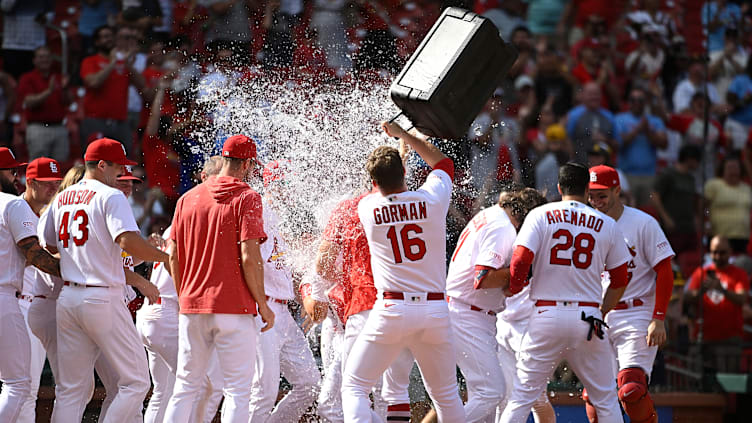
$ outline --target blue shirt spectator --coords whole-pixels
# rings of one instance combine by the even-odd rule
[[[748,74],[742,74],[735,77],[732,81],[728,89],[728,92],[736,97],[736,102],[737,106],[729,116],[731,118],[743,124],[748,126],[752,125],[752,80]]]
[[[631,111],[621,113],[616,116],[616,120],[617,130],[621,138],[618,159],[619,168],[627,174],[642,175],[652,175],[656,173],[657,155],[657,147],[649,140],[649,132],[656,132],[663,133],[664,137],[666,128],[662,120],[652,115],[634,115]],[[643,130],[638,132],[627,146],[626,136],[636,129],[643,121],[644,117],[647,127]]]
[[[587,163],[587,152],[591,150],[594,144],[603,143],[607,144],[610,148],[615,149],[618,145],[619,136],[613,114],[609,111],[601,107],[601,88],[596,82],[589,82],[583,88],[582,97],[583,103],[570,111],[567,117],[566,129],[568,137],[572,140],[576,161],[583,164]]]
[[[713,52],[723,49],[724,45],[725,30],[729,28],[738,28],[741,22],[742,15],[740,7],[736,4],[727,2],[727,0],[714,0],[716,1],[707,2],[703,5],[702,14],[702,22],[706,32],[708,51]]]

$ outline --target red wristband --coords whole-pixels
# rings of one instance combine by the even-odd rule
[[[310,284],[302,284],[304,285],[300,285],[299,290],[302,299],[304,299],[312,295],[312,288]]]

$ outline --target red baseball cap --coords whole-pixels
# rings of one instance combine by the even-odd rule
[[[128,159],[127,160],[125,148],[119,141],[107,138],[100,138],[88,145],[84,158],[85,161],[97,161],[102,160],[116,163],[122,165],[136,165],[137,163]]]
[[[0,150],[0,169],[12,169],[20,167],[26,165],[26,163],[18,162],[15,157],[15,156],[10,149],[6,147],[2,147]]]
[[[59,163],[53,159],[45,157],[41,157],[34,160],[28,164],[26,172],[26,180],[49,181],[61,181],[63,178],[60,169]]]
[[[132,172],[132,166],[130,165],[126,165],[124,166],[125,172],[116,179],[121,180],[129,180],[140,183],[144,181],[138,177],[135,177]]]
[[[225,140],[222,151],[222,156],[225,157],[241,159],[256,159],[257,155],[255,142],[250,138],[241,134],[230,136]]]
[[[620,186],[619,176],[617,171],[611,167],[603,165],[601,165],[590,168],[590,178],[589,189],[593,190],[604,189],[608,189],[613,187]]]

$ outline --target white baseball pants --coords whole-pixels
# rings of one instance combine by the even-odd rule
[[[25,299],[19,299],[19,306],[24,319],[30,342],[30,364],[31,390],[25,401],[20,414],[16,423],[35,423],[36,419],[36,404],[40,381],[46,357],[46,352],[39,338],[34,335],[29,324],[29,312],[32,302]]]
[[[40,341],[46,352],[47,358],[55,380],[57,382],[59,375],[57,353],[57,334],[56,311],[56,299],[42,298],[38,297],[33,299],[28,312],[28,324],[31,331]],[[57,397],[57,384],[55,390]]]
[[[339,321],[330,310],[321,326],[320,345],[323,368],[323,378],[319,395],[317,401],[317,414],[328,423],[344,423],[341,400],[342,366],[344,329]]]
[[[147,359],[129,312],[123,301],[122,287],[109,288],[64,286],[57,301],[56,313],[58,328],[58,337],[59,396],[56,400],[52,418],[52,423],[67,423],[81,420],[90,391],[94,364],[98,356],[106,359],[117,378],[117,388],[104,420],[105,423],[126,421],[134,414],[134,410],[142,410],[144,398],[150,388]]]
[[[609,326],[607,330],[608,336],[617,361],[614,365],[614,379],[619,370],[635,367],[641,368],[650,377],[659,346],[648,346],[646,338],[648,327],[652,319],[653,304],[647,304],[622,310],[613,310],[608,313],[605,320]]]
[[[471,310],[469,305],[453,300],[449,304],[449,312],[454,334],[454,342],[458,365],[466,381],[468,398],[464,408],[467,423],[478,423],[494,421],[496,413],[496,408],[505,397],[506,391],[504,376],[499,362],[494,353],[498,347],[496,339],[496,317],[483,312]]]
[[[272,329],[259,335],[256,358],[256,367],[250,402],[251,423],[275,422],[280,423],[297,422],[318,396],[321,376],[305,336],[285,305],[269,299],[268,304],[275,314],[275,323]],[[280,372],[293,387],[275,407],[280,382]],[[258,325],[264,324],[259,320]]]
[[[222,423],[249,423],[249,405],[254,369],[254,360],[248,358],[255,352],[258,333],[254,316],[249,314],[179,314],[178,369],[174,389],[165,414],[165,421],[173,423],[186,423],[190,421],[193,404],[196,400],[206,373],[213,349],[215,349],[222,369],[224,386],[224,401],[222,409]]]
[[[0,392],[0,422],[14,422],[18,417],[25,402],[31,392],[30,361],[30,341],[24,318],[20,309],[15,288],[8,286],[0,286],[0,381],[2,381],[2,392]]]
[[[449,320],[448,304],[444,301],[427,301],[424,294],[408,293],[406,297],[414,300],[377,300],[364,328],[355,342],[345,365],[342,392],[345,422],[372,422],[373,418],[370,408],[369,392],[382,376],[387,367],[398,358],[404,349],[409,349],[416,360],[421,371],[427,391],[434,402],[439,421],[444,423],[465,421],[464,410],[458,392],[456,373],[456,358],[452,341],[454,337]]]
[[[513,393],[501,417],[501,423],[522,423],[526,422],[532,406],[540,396],[553,370],[561,360],[565,359],[583,383],[598,414],[599,423],[623,423],[616,393],[616,383],[610,368],[614,358],[607,335],[603,340],[594,335],[590,341],[586,340],[591,325],[581,319],[581,313],[602,317],[598,307],[581,307],[576,303],[566,303],[560,302],[555,306],[536,307],[523,340],[519,358],[517,362],[518,369],[515,376]]]

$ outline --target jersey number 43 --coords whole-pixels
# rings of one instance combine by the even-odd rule
[[[568,230],[564,229],[560,229],[553,234],[553,239],[560,240],[560,242],[553,246],[550,252],[550,264],[555,265],[569,266],[573,265],[579,269],[585,269],[589,267],[592,261],[595,244],[595,238],[589,233],[583,232],[575,236]],[[570,259],[565,252],[572,250]],[[560,256],[561,253],[564,257]]]
[[[71,239],[76,246],[83,246],[88,239],[88,227],[89,219],[85,210],[78,210],[73,213],[73,218],[69,220],[71,212],[67,211],[63,214],[58,235],[61,242],[64,248],[68,248]]]

